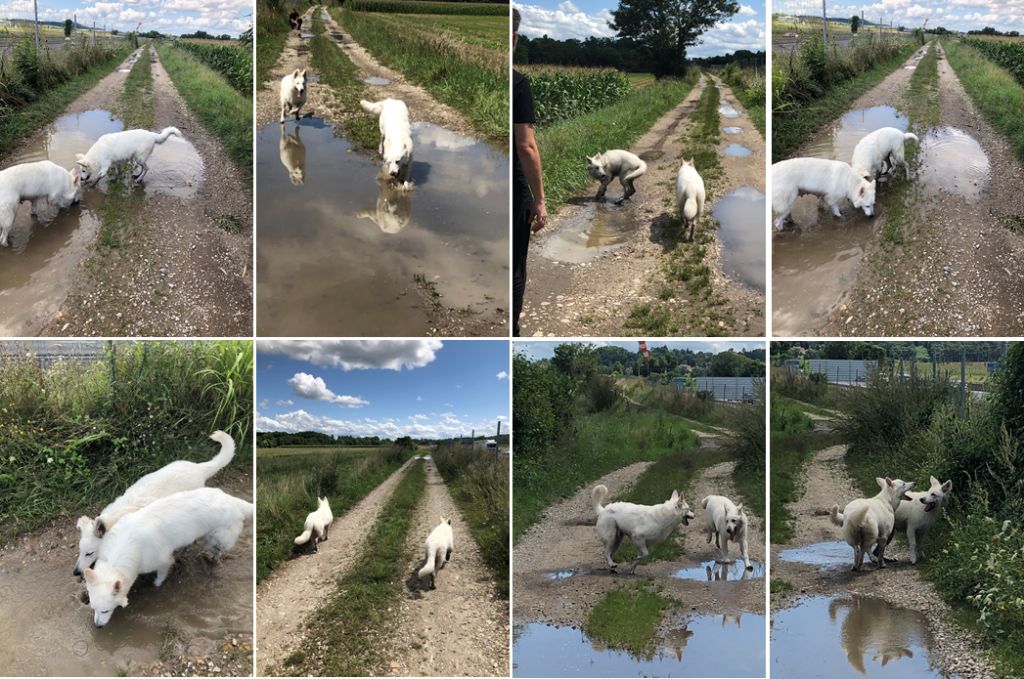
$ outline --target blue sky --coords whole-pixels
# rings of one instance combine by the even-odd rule
[[[325,433],[394,438],[405,435],[424,438],[444,438],[470,434],[472,430],[493,435],[499,418],[505,432],[509,421],[509,359],[507,342],[479,340],[284,340],[257,342],[257,406],[256,426],[258,431],[320,431]]]
[[[176,35],[202,30],[217,35],[226,33],[236,37],[252,24],[252,0],[85,0],[76,2],[69,0],[39,0],[38,6],[40,20],[63,21],[76,15],[80,24],[91,25],[94,20],[97,26],[129,32],[141,21],[141,31],[155,30]],[[33,0],[0,0],[0,19],[18,18],[29,19],[33,17]]]
[[[950,30],[966,31],[991,26],[1004,31],[1013,30],[1024,31],[1024,0],[950,0],[946,2],[915,2],[911,0],[885,0],[878,2],[828,4],[828,17],[845,18],[863,13],[866,20],[904,26],[908,29],[922,27],[927,19],[927,27],[942,26]],[[822,5],[811,0],[777,0],[773,5],[773,11],[778,14],[820,15]]]
[[[521,34],[531,37],[538,37],[545,34],[556,39],[596,37],[612,37],[616,34],[608,26],[612,10],[618,7],[618,3],[610,0],[531,0],[525,3],[513,3],[522,13]],[[741,49],[756,51],[765,51],[766,30],[765,25],[765,0],[740,0],[740,12],[703,35],[703,43],[688,50],[688,56],[703,57],[725,54]]]
[[[671,341],[647,340],[648,349],[659,347],[667,347],[675,349],[688,349],[698,352],[720,353],[731,349],[735,351],[759,349],[765,349],[765,343],[757,341]],[[522,341],[513,343],[515,353],[521,353],[533,360],[552,357],[556,346],[566,342],[560,341]],[[592,341],[583,343],[595,346],[619,346],[634,352],[638,350],[638,341]]]

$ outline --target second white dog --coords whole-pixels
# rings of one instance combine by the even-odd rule
[[[378,102],[360,101],[362,108],[379,116],[379,125],[380,137],[379,150],[383,163],[383,171],[394,181],[407,190],[412,186],[409,176],[412,160],[413,146],[409,113],[405,103],[399,100],[389,98]]]
[[[851,166],[858,175],[870,181],[875,180],[878,175],[887,173],[892,170],[897,163],[902,164],[908,177],[910,171],[904,155],[904,145],[907,140],[919,141],[917,136],[912,133],[905,133],[894,127],[884,127],[865,135],[856,145],[852,158]]]
[[[313,543],[313,551],[318,553],[318,543],[328,539],[329,528],[334,518],[327,497],[318,498],[318,509],[308,515],[304,523],[304,531],[294,539],[294,544],[300,545],[307,543],[312,537]]]
[[[916,564],[922,554],[921,543],[927,530],[940,520],[952,489],[952,480],[942,483],[933,476],[930,476],[930,490],[924,491],[907,492],[907,500],[900,503],[895,513],[894,531],[905,530],[908,543],[911,564]]]
[[[616,570],[618,565],[612,558],[626,535],[640,552],[632,561],[629,573],[634,573],[639,561],[649,555],[649,547],[655,546],[666,539],[681,522],[685,527],[695,515],[678,492],[674,490],[670,499],[659,505],[641,505],[628,502],[615,502],[603,507],[603,501],[609,492],[605,485],[597,485],[592,492],[592,505],[597,517],[597,532],[604,545],[606,560],[610,570]]]
[[[682,159],[677,175],[675,189],[677,209],[685,230],[689,228],[689,241],[694,240],[696,226],[704,210],[705,194],[704,182],[695,167],[693,159],[689,160]]]
[[[48,160],[15,165],[0,172],[0,246],[7,246],[9,234],[14,222],[17,210],[21,202],[25,200],[31,201],[31,215],[37,215],[38,203],[41,199],[46,199],[50,205],[60,208],[65,208],[80,201],[81,180],[77,171],[69,171]]]
[[[425,543],[425,564],[418,572],[419,578],[429,577],[430,588],[435,589],[436,573],[446,565],[450,559],[454,547],[453,538],[453,530],[451,524],[451,519],[442,516],[438,525],[431,531]]]
[[[776,215],[774,226],[776,230],[781,230],[790,214],[793,204],[801,193],[808,193],[822,196],[836,217],[842,217],[838,203],[848,198],[855,208],[862,209],[867,216],[874,215],[875,191],[875,182],[866,180],[854,171],[850,165],[844,162],[817,158],[796,158],[772,164],[772,208]]]
[[[739,543],[744,564],[747,570],[753,570],[748,554],[747,519],[742,504],[736,505],[727,497],[716,495],[711,495],[703,498],[702,505],[706,511],[704,517],[708,544],[714,539],[721,552],[720,558],[715,560],[721,563],[733,563],[734,560],[730,558],[728,544],[730,540]]]
[[[892,532],[895,520],[895,511],[901,501],[907,499],[906,493],[913,487],[915,483],[888,478],[875,478],[881,490],[877,495],[871,498],[862,498],[851,501],[840,514],[838,505],[833,505],[830,515],[832,523],[843,528],[843,537],[854,550],[853,571],[860,571],[865,554],[881,568],[885,568],[884,551]]]
[[[596,195],[595,199],[600,200],[604,197],[607,187],[613,179],[617,177],[624,190],[623,196],[615,203],[621,204],[635,193],[634,181],[645,173],[647,168],[646,162],[631,152],[619,149],[612,149],[587,158],[588,172],[591,177],[600,181],[600,186]]]
[[[140,182],[148,171],[147,162],[157,144],[163,144],[172,136],[184,137],[176,127],[167,127],[158,133],[140,129],[130,130],[102,135],[85,154],[76,154],[77,164],[82,181],[95,183],[106,176],[111,166],[123,162],[132,161],[140,167],[140,173],[133,178]]]

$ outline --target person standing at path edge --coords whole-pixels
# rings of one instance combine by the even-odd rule
[[[535,114],[531,87],[526,77],[513,69],[513,131],[515,150],[513,161],[513,319],[513,336],[519,337],[519,319],[522,309],[526,283],[526,266],[530,234],[544,228],[547,218],[541,168],[541,160],[534,133]],[[518,33],[521,17],[519,9],[513,9],[513,54],[518,42]]]

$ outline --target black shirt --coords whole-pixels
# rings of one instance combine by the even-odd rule
[[[535,115],[532,92],[528,79],[522,74],[517,71],[513,70],[513,82],[512,103],[513,115],[512,119],[513,125],[520,124],[535,124]],[[517,153],[513,152],[513,206],[521,206],[532,202],[532,196]]]

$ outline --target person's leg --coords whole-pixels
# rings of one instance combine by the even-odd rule
[[[530,237],[530,208],[528,204],[523,206],[514,207],[513,218],[513,265],[512,269],[513,277],[513,336],[518,337],[520,333],[519,317],[522,311],[526,282],[526,269],[528,249]]]

